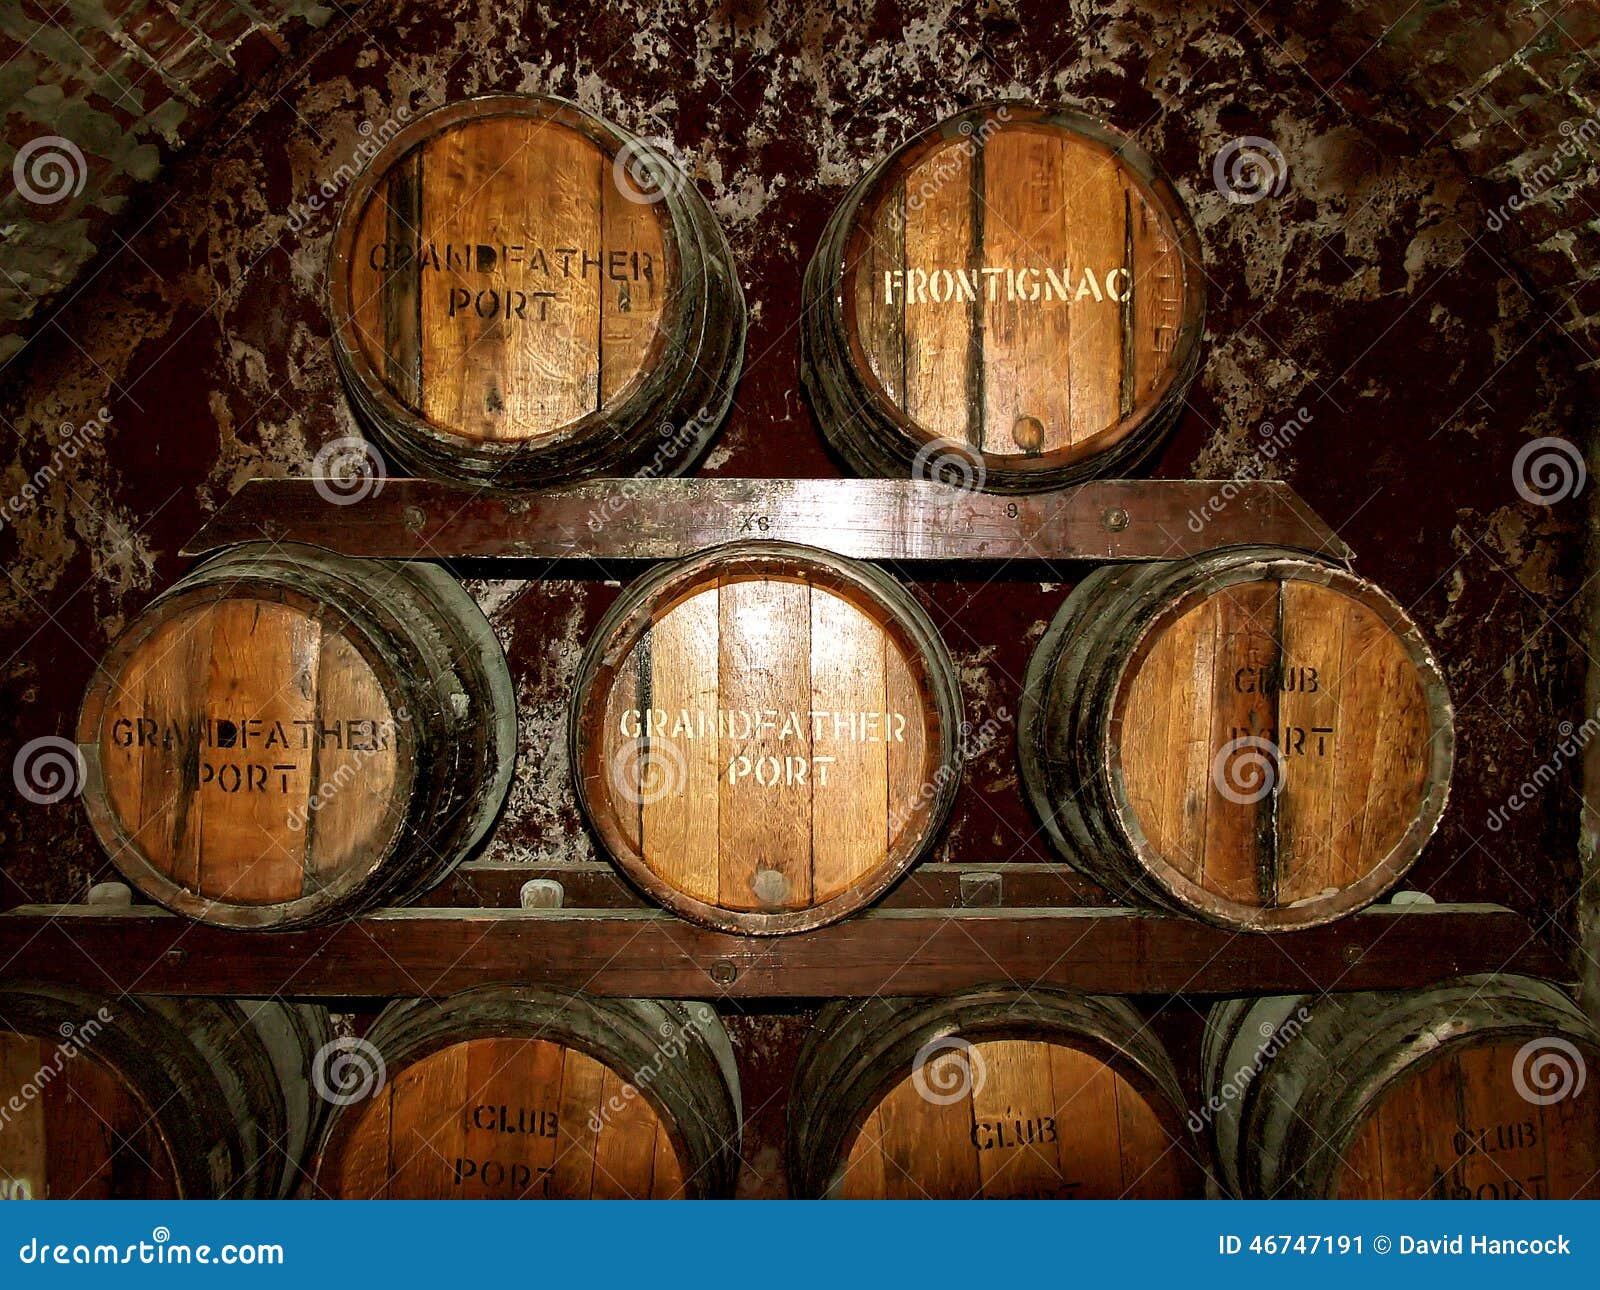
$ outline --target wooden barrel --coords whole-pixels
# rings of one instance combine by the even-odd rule
[[[1486,975],[1462,978],[1428,990],[1232,1000],[1214,1006],[1207,1022],[1202,1080],[1224,1184],[1236,1195],[1265,1198],[1453,1199],[1600,1198],[1600,1033],[1568,996],[1548,983],[1527,978]]]
[[[311,1089],[312,1064],[330,1037],[324,1010],[271,1002],[123,997],[110,999],[60,987],[13,983],[0,992],[0,1197],[46,1199],[279,1198],[297,1186],[307,1147],[320,1122],[322,1105]]]
[[[604,850],[644,892],[683,916],[716,927],[762,935],[807,930],[845,917],[882,894],[927,848],[950,807],[960,776],[960,692],[950,657],[928,617],[907,592],[877,569],[820,551],[778,542],[727,545],[654,570],[629,586],[600,625],[580,664],[569,728],[569,752],[580,803]]]
[[[1275,548],[1233,548],[1186,561],[1098,569],[1074,589],[1036,649],[1027,673],[1019,720],[1020,762],[1027,793],[1055,846],[1117,897],[1133,896],[1230,927],[1280,932],[1325,923],[1367,905],[1395,883],[1413,863],[1443,813],[1453,761],[1452,710],[1438,666],[1410,617],[1376,587],[1339,567]]]
[[[1012,102],[972,107],[918,135],[866,174],[845,197],[826,227],[805,278],[801,374],[824,432],[850,467],[866,475],[943,477],[994,491],[1036,491],[1129,469],[1150,453],[1179,414],[1199,359],[1205,303],[1197,233],[1179,197],[1153,161],[1128,138],[1074,111]]]
[[[490,986],[440,1001],[406,1001],[390,1005],[365,1037],[387,1077],[364,1098],[334,1111],[317,1157],[315,1181],[321,1192],[340,1198],[477,1199],[699,1198],[731,1196],[737,1175],[741,1121],[739,1082],[731,1044],[713,1009],[703,1003],[591,998],[576,994]]]
[[[846,1199],[1139,1198],[1199,1196],[1205,1184],[1200,1142],[1184,1127],[1184,1101],[1170,1059],[1136,1012],[1123,1000],[1034,989],[1024,993],[994,986],[932,1001],[879,998],[832,1003],[823,1009],[798,1061],[791,1102],[788,1165],[794,1195]]]
[[[286,927],[408,899],[435,883],[486,835],[504,800],[515,757],[515,703],[505,658],[486,620],[456,580],[431,565],[353,560],[307,546],[250,544],[206,561],[155,601],[116,641],[88,689],[77,732],[85,769],[84,800],[96,833],[127,879],[155,901],[200,920],[240,928]]]
[[[744,345],[745,306],[726,238],[699,194],[666,152],[565,100],[501,94],[455,103],[412,120],[390,138],[351,187],[333,235],[328,272],[333,345],[354,408],[372,436],[401,462],[426,474],[511,488],[537,486],[598,474],[681,474],[703,450],[730,404]]]

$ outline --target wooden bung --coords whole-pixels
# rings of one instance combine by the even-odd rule
[[[597,998],[527,989],[490,987],[436,1001],[402,1001],[388,1007],[365,1037],[387,1075],[365,1098],[343,1105],[332,1115],[317,1155],[314,1192],[339,1198],[476,1199],[702,1198],[731,1196],[737,1173],[742,1112],[737,1071],[728,1036],[709,1004]]]
[[[116,641],[91,682],[80,714],[78,740],[86,771],[83,799],[96,834],[129,883],[168,908],[204,921],[237,928],[277,928],[309,923],[409,899],[435,883],[486,836],[505,798],[515,757],[515,702],[506,661],[489,624],[458,582],[433,565],[352,560],[317,548],[285,544],[237,546],[202,564],[150,605]]]
[[[994,987],[978,989],[935,1001],[880,998],[834,1002],[823,1009],[798,1061],[791,1101],[788,1161],[793,1194],[804,1198],[882,1199],[1068,1198],[1091,1199],[1192,1197],[1202,1195],[1206,1171],[1199,1141],[1184,1126],[1184,1100],[1169,1058],[1137,1013],[1121,999]]]
[[[843,918],[880,896],[925,851],[948,811],[959,780],[960,693],[952,662],[928,616],[906,590],[876,568],[813,549],[778,543],[741,543],[659,567],[630,586],[600,624],[580,665],[571,712],[569,751],[580,803],[604,851],[648,895],[685,917],[722,929],[762,934],[803,931]]]
[[[860,474],[950,479],[998,492],[1039,491],[1092,476],[1125,472],[1149,454],[1178,415],[1199,361],[1204,305],[1203,273],[1194,225],[1170,182],[1131,140],[1087,116],[1062,108],[1012,102],[977,105],[919,133],[852,186],[823,232],[804,280],[801,375],[823,430],[843,459]]]
[[[1339,567],[1279,548],[1231,548],[1186,561],[1097,569],[1071,592],[1031,658],[1019,718],[1019,758],[1026,791],[1054,846],[1117,897],[1132,897],[1235,928],[1272,932],[1320,925],[1364,907],[1396,883],[1415,861],[1443,813],[1454,757],[1452,708],[1438,666],[1412,619],[1377,587]]]
[[[1600,1199],[1600,1031],[1559,987],[1530,978],[1496,974],[1466,977],[1427,990],[1230,1000],[1214,1006],[1208,1019],[1203,1054],[1204,1113],[1214,1134],[1223,1183],[1236,1195],[1258,1198],[1450,1199]]]
[[[322,1104],[313,1091],[313,1063],[329,1038],[327,1014],[320,1008],[271,1002],[97,996],[63,987],[11,982],[0,994],[0,1199],[273,1199],[288,1195],[298,1183],[305,1154],[320,1125]]]
[[[692,466],[727,411],[743,352],[746,309],[729,247],[704,200],[666,152],[565,100],[499,94],[457,102],[412,120],[390,136],[349,190],[332,238],[328,271],[333,347],[355,410],[369,433],[402,463],[426,475],[511,488],[536,487],[598,474],[678,474]]]

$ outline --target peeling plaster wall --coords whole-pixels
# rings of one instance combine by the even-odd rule
[[[586,10],[502,0],[373,0],[353,22],[337,23],[311,59],[228,107],[204,141],[141,191],[116,247],[80,295],[0,375],[0,552],[9,578],[0,593],[0,770],[31,738],[69,734],[93,663],[128,617],[185,569],[176,549],[245,478],[306,473],[319,446],[355,430],[333,367],[319,293],[334,207],[372,134],[396,116],[481,91],[557,92],[672,145],[729,230],[752,310],[746,374],[706,469],[729,475],[837,475],[797,389],[796,330],[800,276],[827,214],[853,179],[906,136],[960,105],[1006,94],[1065,99],[1131,132],[1171,174],[1199,224],[1210,293],[1206,365],[1155,473],[1184,477],[1255,474],[1288,480],[1358,551],[1357,570],[1385,585],[1416,617],[1440,653],[1458,710],[1461,760],[1449,814],[1409,884],[1443,898],[1500,900],[1541,919],[1542,935],[1576,960],[1580,785],[1575,761],[1563,758],[1536,803],[1493,830],[1490,814],[1558,755],[1563,724],[1583,721],[1583,500],[1541,506],[1518,494],[1512,464],[1523,445],[1592,424],[1580,371],[1588,361],[1568,307],[1489,227],[1495,207],[1465,144],[1419,116],[1413,92],[1331,52],[1349,37],[1322,9],[1287,5],[1256,20],[1230,0],[901,6],[865,0],[828,5],[661,2]],[[462,569],[508,650],[522,711],[521,762],[492,858],[586,859],[594,855],[573,808],[562,735],[571,679],[584,641],[618,591],[613,583],[513,579],[503,567]],[[1028,652],[1081,569],[1044,584],[1004,570],[991,581],[917,587],[959,661],[970,722],[1000,735],[972,765],[937,859],[1042,860],[1047,856],[1017,789],[1010,724]],[[0,846],[16,896],[69,899],[110,870],[74,800],[42,807],[0,796]],[[734,1036],[755,1066],[765,1143],[781,1140],[781,1087],[802,1023],[792,1016],[742,1018]],[[1253,204],[1230,203],[1213,182],[1212,159],[1241,135],[1271,140],[1288,166],[1286,191]],[[770,1149],[744,1190],[781,1190]]]
[[[1323,0],[1297,3],[1272,0],[1260,16],[1266,38],[1283,40],[1319,88],[1360,114],[1374,94],[1402,94],[1413,111],[1414,128],[1426,139],[1444,142],[1473,178],[1490,211],[1486,229],[1503,245],[1506,259],[1549,297],[1555,319],[1584,351],[1589,380],[1600,376],[1600,25],[1600,7],[1589,0]]]

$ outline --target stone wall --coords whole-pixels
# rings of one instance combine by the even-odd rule
[[[109,243],[121,244],[126,210],[133,190],[215,122],[222,105],[335,16],[335,8],[314,0],[22,0],[0,5],[0,103],[6,104],[0,140],[0,322],[0,363],[15,355],[51,304]]]

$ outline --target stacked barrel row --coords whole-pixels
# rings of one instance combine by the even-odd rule
[[[334,352],[359,424],[398,463],[440,478],[513,489],[616,473],[679,474],[694,465],[729,408],[744,349],[745,302],[727,240],[674,150],[560,99],[496,94],[452,104],[414,119],[387,138],[349,190],[330,247],[327,291]],[[1169,180],[1131,139],[1073,110],[1009,102],[973,107],[914,137],[852,186],[828,222],[804,278],[800,375],[825,436],[843,462],[864,475],[947,477],[953,472],[994,491],[1036,491],[1126,470],[1149,457],[1177,416],[1199,365],[1205,278],[1194,224]]]
[[[185,915],[236,928],[288,927],[407,901],[436,883],[489,836],[507,794],[517,745],[515,695],[504,654],[481,611],[453,578],[428,564],[349,560],[313,547],[237,547],[203,564],[154,603],[117,641],[92,683],[79,723],[89,817],[119,869],[149,897]],[[1249,930],[1280,931],[1322,923],[1368,904],[1401,879],[1442,816],[1453,756],[1451,708],[1436,664],[1415,626],[1390,598],[1345,570],[1284,549],[1236,548],[1192,560],[1098,570],[1072,591],[1035,652],[1022,697],[1018,747],[1024,785],[1052,843],[1113,894]],[[752,935],[804,931],[848,916],[876,900],[934,844],[962,779],[964,708],[953,660],[921,601],[877,567],[786,543],[741,543],[656,567],[626,589],[596,630],[576,674],[567,743],[576,797],[599,845],[646,896],[691,920]]]
[[[1237,999],[1215,1005],[1206,1023],[1199,1093],[1189,1096],[1151,1022],[1122,999],[994,987],[934,1000],[861,999],[824,1006],[802,1051],[790,1093],[787,1171],[794,1196],[842,1198],[1150,1198],[1203,1196],[1493,1199],[1600,1197],[1600,1093],[1587,1077],[1600,1052],[1600,1032],[1560,989],[1520,977],[1467,977],[1421,992]],[[15,985],[0,993],[0,1186],[9,1198],[280,1197],[483,1199],[720,1197],[734,1194],[741,1159],[742,1095],[734,1044],[714,1009],[703,1003],[600,999],[521,988],[481,988],[446,1000],[392,1003],[362,1036],[333,1038],[323,1010],[272,1003],[94,997],[56,989]]]

